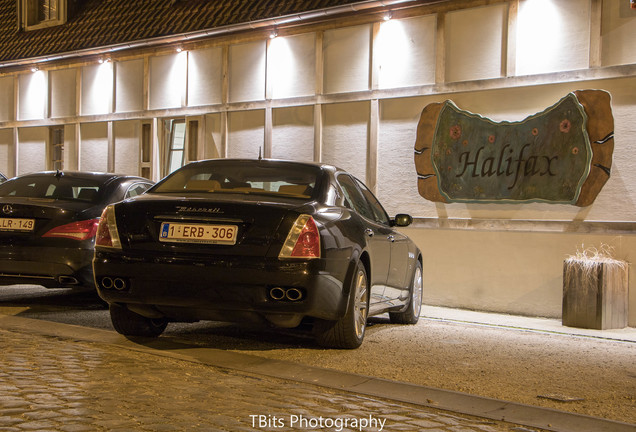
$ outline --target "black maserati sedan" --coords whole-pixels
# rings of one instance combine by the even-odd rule
[[[113,327],[122,335],[156,337],[164,331],[168,322],[190,322],[201,320],[260,323],[286,328],[312,324],[317,342],[326,347],[356,348],[363,342],[368,316],[389,312],[391,322],[409,324],[417,323],[422,301],[422,256],[416,245],[396,228],[407,226],[413,221],[409,215],[401,214],[391,218],[366,186],[347,172],[330,165],[260,159],[255,160],[217,159],[190,163],[159,182],[144,195],[106,207],[99,222],[93,265],[99,295],[108,303]]]
[[[140,194],[152,186],[152,182],[140,177],[99,173],[56,171],[28,174],[10,179],[0,185],[0,285],[25,284],[37,284],[49,288],[95,289],[91,263],[93,256],[94,242],[100,215],[107,204]]]

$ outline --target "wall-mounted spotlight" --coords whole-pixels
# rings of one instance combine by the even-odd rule
[[[32,66],[30,70],[32,70],[30,71],[34,73],[38,71],[39,71],[39,67],[37,66]]]
[[[176,48],[176,52],[179,53],[181,53],[183,51],[183,47],[181,46],[177,46]]]
[[[278,32],[275,30],[270,33],[269,38],[272,39],[276,38],[278,36]]]
[[[107,57],[105,58],[99,58],[98,61],[99,64],[107,63],[111,61],[111,59]]]
[[[392,15],[391,12],[386,12],[383,16],[383,20],[386,21],[388,21],[392,19]]]

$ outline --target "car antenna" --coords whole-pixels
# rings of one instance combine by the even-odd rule
[[[55,177],[59,179],[60,178],[64,176],[64,174],[61,170],[57,169],[56,172]]]
[[[259,146],[259,151],[258,160],[261,161],[262,159],[262,154],[261,156],[262,149],[263,148]]]

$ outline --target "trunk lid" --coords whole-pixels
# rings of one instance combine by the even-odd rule
[[[70,201],[65,201],[43,198],[2,197],[0,201],[0,241],[5,245],[11,245],[15,246],[22,245],[36,246],[49,243],[52,239],[42,238],[48,231],[58,226],[77,221],[96,217],[97,211],[90,211],[93,205],[84,202]]]
[[[211,198],[205,197],[147,194],[134,199],[118,204],[115,209],[119,234],[123,249],[139,251],[155,252],[161,254],[196,254],[265,257],[270,249],[273,244],[282,245],[297,214],[298,202],[271,201],[255,196],[224,195]],[[209,239],[215,229],[234,231],[231,240],[224,238]],[[178,234],[172,233],[174,229],[181,230]]]

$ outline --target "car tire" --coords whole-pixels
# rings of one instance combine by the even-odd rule
[[[167,321],[165,318],[155,319],[148,318],[131,311],[125,305],[115,304],[110,304],[109,308],[111,319],[113,326],[118,333],[127,336],[150,337],[158,337],[164,331],[167,326]]]
[[[417,324],[421,310],[422,299],[423,295],[422,274],[422,265],[418,260],[416,266],[410,288],[410,297],[408,306],[403,312],[389,312],[389,315],[391,323],[400,324]]]
[[[367,322],[369,306],[369,291],[367,273],[363,263],[357,262],[354,274],[352,278],[348,304],[346,313],[341,319],[333,321],[320,320],[315,323],[314,330],[316,334],[316,341],[322,346],[333,348],[350,349],[359,347],[363,341]]]

